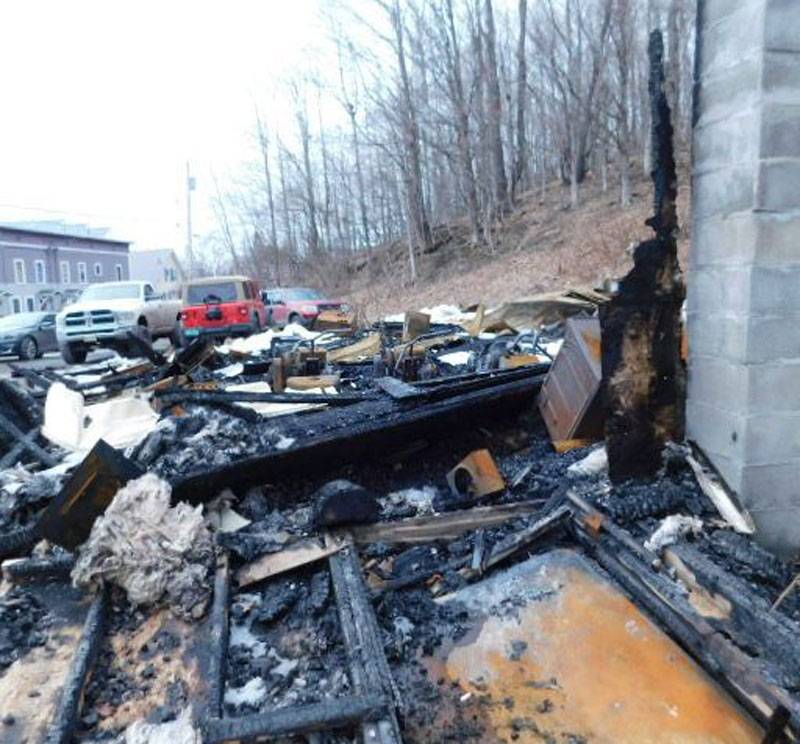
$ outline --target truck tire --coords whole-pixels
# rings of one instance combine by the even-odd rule
[[[67,364],[80,364],[85,362],[88,351],[86,347],[76,344],[65,344],[60,349],[62,357]]]
[[[261,333],[262,327],[258,313],[254,313],[253,316],[252,333],[256,334]]]

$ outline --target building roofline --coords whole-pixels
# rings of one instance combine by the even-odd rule
[[[0,230],[19,234],[38,235],[49,237],[77,239],[89,241],[106,243],[130,247],[131,241],[118,240],[101,237],[96,237],[88,235],[81,235],[70,233],[16,227],[0,223]]]

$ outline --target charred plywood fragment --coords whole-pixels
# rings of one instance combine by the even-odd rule
[[[607,411],[605,433],[609,459],[609,476],[614,481],[654,474],[661,465],[661,451],[666,440],[683,438],[685,378],[680,356],[680,313],[685,294],[677,253],[676,175],[669,105],[664,91],[663,42],[661,32],[655,31],[650,36],[650,92],[653,127],[653,149],[654,215],[646,223],[655,230],[655,237],[635,247],[633,268],[620,283],[618,292],[600,311],[602,338],[602,371],[605,403]]]

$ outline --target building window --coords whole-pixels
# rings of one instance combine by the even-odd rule
[[[28,312],[34,312],[35,310],[35,302],[34,297],[30,296],[26,298],[26,308]]]
[[[71,282],[70,273],[70,265],[69,261],[60,261],[60,276],[62,284],[67,284]]]
[[[115,269],[116,277],[117,281],[122,281],[123,279],[123,267],[120,263],[115,265]]]
[[[97,278],[102,277],[102,264],[98,262],[95,262],[93,268],[93,272],[95,277]]]
[[[20,297],[13,297],[11,302],[12,308],[12,312],[16,314],[22,312],[22,303]]]
[[[27,282],[26,275],[26,270],[25,263],[24,259],[18,258],[13,261],[14,271],[14,277],[15,283],[20,284],[24,284]]]
[[[87,283],[87,264],[84,262],[77,262],[78,279],[79,283]]]
[[[38,259],[34,261],[35,277],[35,283],[40,284],[46,283],[46,272],[45,263],[42,259]]]

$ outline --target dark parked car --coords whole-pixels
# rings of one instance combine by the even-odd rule
[[[315,321],[320,312],[330,310],[349,312],[350,308],[347,304],[339,300],[329,299],[323,294],[316,290],[308,288],[274,288],[262,292],[262,297],[267,308],[269,325],[275,325],[282,326],[288,323],[299,323],[307,327],[313,327]]]
[[[42,312],[11,314],[0,319],[0,355],[16,355],[23,360],[28,360],[40,357],[43,353],[57,350],[55,313]]]

